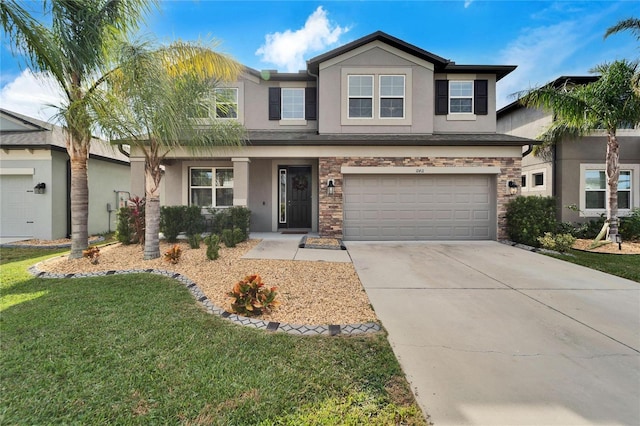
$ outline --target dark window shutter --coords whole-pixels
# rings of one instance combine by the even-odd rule
[[[306,87],[305,90],[305,120],[317,120],[317,107],[316,103],[317,89],[314,87]]]
[[[278,87],[269,87],[269,120],[281,120],[281,89]]]
[[[488,115],[488,80],[474,80],[474,113],[477,115]]]
[[[435,115],[444,115],[448,114],[448,80],[436,80],[435,91]]]

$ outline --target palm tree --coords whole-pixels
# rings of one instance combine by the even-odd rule
[[[640,97],[634,89],[633,80],[638,71],[638,63],[621,60],[595,67],[591,72],[602,75],[597,81],[584,85],[572,85],[568,82],[560,86],[548,85],[526,92],[520,101],[524,106],[539,107],[551,110],[554,115],[554,122],[538,138],[547,146],[560,142],[566,137],[577,137],[589,135],[598,130],[605,132],[607,137],[606,166],[607,185],[609,194],[606,212],[610,227],[609,238],[614,240],[617,233],[618,198],[619,162],[619,143],[615,132],[621,123],[637,126],[640,122]]]
[[[221,82],[235,81],[242,68],[236,61],[200,43],[176,42],[166,47],[154,48],[148,44],[126,45],[120,49],[120,68],[105,80],[108,86],[105,101],[96,105],[96,109],[103,109],[98,115],[101,126],[111,137],[129,145],[143,154],[145,159],[145,217],[146,221],[144,259],[154,259],[160,256],[159,243],[160,203],[159,196],[162,173],[161,165],[166,156],[176,147],[183,146],[193,151],[208,150],[215,147],[240,146],[244,141],[245,129],[236,120],[194,120],[194,111],[208,111],[216,106],[211,97],[215,87]]]
[[[58,106],[59,114],[66,131],[66,143],[71,165],[71,215],[72,235],[71,258],[80,258],[88,243],[88,185],[87,172],[89,148],[94,124],[88,105],[97,88],[108,62],[109,45],[136,28],[143,14],[148,12],[155,0],[55,0],[30,3],[41,5],[44,19],[40,22],[16,0],[1,0],[0,5],[0,21],[5,33],[11,41],[14,54],[22,55],[28,67],[54,80],[62,90],[64,97],[62,104]]]
[[[634,18],[628,18],[630,19],[623,20],[619,22],[615,25],[607,29],[607,30],[604,36],[605,39],[611,35],[619,32],[628,30],[635,34],[637,39],[640,40],[640,19]]]

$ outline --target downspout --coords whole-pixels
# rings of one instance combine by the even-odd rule
[[[123,147],[123,144],[118,144],[117,147],[118,147],[118,151],[122,154],[128,158],[130,158],[130,153],[126,152]]]
[[[527,149],[522,155],[523,158],[530,154],[533,150],[533,145],[531,144],[529,144]]]

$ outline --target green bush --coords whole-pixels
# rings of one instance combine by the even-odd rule
[[[219,235],[212,234],[205,238],[205,243],[207,246],[206,255],[209,260],[216,260],[219,258],[220,240]]]
[[[118,210],[117,215],[117,221],[115,237],[118,241],[126,245],[131,244],[132,240],[133,231],[130,225],[131,213],[130,209],[127,207],[123,207]]]
[[[544,236],[538,237],[538,241],[543,248],[556,251],[563,253],[568,251],[572,247],[576,240],[576,238],[572,235],[567,233],[565,234],[553,234],[549,232],[545,232]]]
[[[632,210],[631,215],[621,218],[620,222],[619,231],[624,241],[632,241],[640,239],[640,208],[636,208]]]
[[[183,218],[186,206],[162,206],[161,209],[160,226],[160,230],[164,235],[167,242],[173,243],[177,242],[177,238],[183,227]]]
[[[200,247],[200,243],[202,240],[202,238],[200,234],[194,234],[188,236],[188,242],[191,249],[199,249]]]
[[[176,242],[180,232],[184,232],[189,237],[201,233],[204,229],[204,219],[201,213],[201,208],[198,206],[164,206],[161,208],[160,229],[167,241],[172,243]]]
[[[557,226],[556,215],[556,203],[553,197],[532,197],[518,196],[506,205],[507,232],[511,240],[515,242],[537,247],[539,246],[538,237],[542,237],[545,232],[554,232]]]
[[[226,246],[226,247],[231,248],[232,248],[236,246],[236,241],[234,235],[234,233],[232,229],[224,229],[222,233],[222,240]]]
[[[212,234],[216,234],[222,236],[224,242],[224,231],[237,229],[240,231],[235,231],[237,235],[234,239],[238,243],[248,239],[249,233],[251,211],[246,207],[240,206],[228,207],[230,208],[218,209],[210,208],[209,212],[211,215],[211,229],[209,230]],[[229,237],[229,241],[231,241],[231,237]]]

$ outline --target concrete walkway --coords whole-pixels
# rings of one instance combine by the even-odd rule
[[[251,233],[249,238],[262,240],[259,244],[243,256],[243,258],[250,259],[266,259],[289,260],[318,261],[350,263],[351,259],[347,251],[342,250],[303,248],[299,248],[298,244],[304,235],[298,234],[262,233]],[[317,237],[317,234],[307,234],[309,238]]]
[[[438,243],[381,243],[347,242],[347,248],[376,313],[389,334],[389,339],[422,408],[436,425],[640,425],[640,284],[541,255],[495,242]]]

